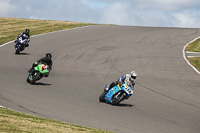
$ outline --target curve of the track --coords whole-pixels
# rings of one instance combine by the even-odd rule
[[[27,113],[90,127],[117,132],[126,133],[198,133],[200,132],[200,76],[187,64],[182,55],[182,50],[185,44],[192,40],[200,35],[200,29],[159,28],[138,27],[124,26],[93,26],[76,29],[57,32],[34,37],[31,38],[30,47],[28,48],[19,55],[14,55],[14,42],[0,48],[0,105]],[[130,99],[122,102],[120,106],[112,106],[98,101],[99,96],[103,90],[104,84],[113,81],[123,74],[130,72],[132,69],[138,73],[137,82],[135,86],[135,93]],[[45,55],[46,52],[51,52],[53,56],[54,65],[49,77],[41,79],[36,85],[31,85],[26,83],[27,71],[34,61]]]

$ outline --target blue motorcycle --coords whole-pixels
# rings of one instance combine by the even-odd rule
[[[25,48],[28,42],[28,40],[23,37],[18,38],[15,42],[16,43],[15,48],[16,51],[15,54],[19,54],[19,52],[23,51]]]
[[[104,91],[99,97],[99,101],[101,102],[105,102],[109,103],[113,105],[117,105],[118,104],[122,101],[126,99],[127,99],[132,96],[133,92],[133,89],[130,87],[129,86],[126,81],[124,84],[120,85],[119,84],[110,89],[107,93],[105,90],[105,89],[107,86],[106,84],[104,87]]]

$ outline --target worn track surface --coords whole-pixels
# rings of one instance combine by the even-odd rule
[[[162,28],[136,27],[122,26],[109,26],[93,26],[64,31],[57,32],[34,37],[31,38],[30,47],[26,49],[19,55],[15,55],[14,42],[0,48],[0,105],[23,112],[31,114],[81,125],[101,129],[122,133],[200,133],[200,75],[195,72],[186,62],[183,58],[182,51],[184,45],[200,35],[200,29]],[[136,71],[138,75],[135,87],[135,93],[131,98],[123,102],[118,106],[114,106],[104,103],[100,103],[98,99],[103,90],[104,84],[115,80],[122,75],[132,70]],[[27,71],[35,61],[46,54],[47,52],[51,52],[53,56],[53,69],[48,78],[43,78],[34,85],[26,84]]]

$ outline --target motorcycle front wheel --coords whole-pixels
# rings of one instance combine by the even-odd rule
[[[39,78],[40,76],[40,72],[35,72],[32,76],[32,80],[30,80],[30,84],[34,84]]]
[[[122,92],[118,92],[117,95],[116,93],[112,101],[112,105],[117,105],[118,104],[125,99],[126,95]]]
[[[30,83],[29,76],[28,76],[26,81],[29,83]]]
[[[19,46],[16,50],[15,54],[19,54],[20,50],[19,51]]]
[[[105,102],[104,98],[106,94],[104,91],[99,97],[99,101],[101,102]]]

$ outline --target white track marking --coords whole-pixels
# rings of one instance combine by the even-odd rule
[[[188,43],[183,47],[183,50],[182,49],[183,56],[187,63],[188,63],[188,65],[190,65],[197,73],[200,74],[200,72],[189,62],[189,60],[187,59],[187,57],[186,57],[186,53],[191,53],[186,51],[186,47],[191,43],[197,40],[197,39],[199,39],[200,37],[198,37]],[[185,51],[186,51],[186,52]],[[194,53],[194,52],[193,53]]]

